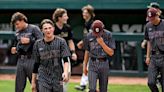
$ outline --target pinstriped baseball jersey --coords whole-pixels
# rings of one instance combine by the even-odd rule
[[[107,92],[108,78],[109,67],[109,63],[107,58],[108,56],[107,54],[100,45],[97,41],[95,36],[94,36],[92,32],[87,35],[87,36],[84,40],[84,49],[88,51],[89,51],[89,58],[90,56],[89,65],[88,72],[89,88],[89,92],[96,92],[96,89],[97,79],[99,79],[99,86],[100,92]],[[112,49],[115,49],[115,43],[112,37],[112,36],[111,32],[110,32],[106,30],[104,30],[104,32],[101,36],[107,46]]]
[[[158,47],[159,50],[164,51],[164,25],[163,27],[164,23],[164,20],[161,20],[159,24],[160,25],[154,25],[149,22],[146,24],[145,31],[145,39],[150,41],[151,45],[152,49],[151,47],[152,51],[155,51]]]
[[[90,57],[97,58],[107,57],[108,56],[104,51],[101,46],[97,43],[95,35],[94,37],[92,33],[93,32],[89,33],[85,39],[84,40],[84,44],[85,42],[84,47],[84,48],[90,52],[90,54],[89,52]],[[104,30],[104,34],[100,37],[102,37],[104,41],[107,45],[108,46],[113,49],[115,49],[115,42],[112,37],[112,33],[106,30]]]
[[[151,91],[152,92],[159,92],[158,88],[156,84],[157,78],[157,76],[160,72],[161,76],[164,76],[164,20],[161,19],[159,23],[156,25],[154,25],[150,22],[147,23],[145,29],[145,39],[149,41],[151,46],[150,47],[151,54],[150,63],[148,67],[148,85]],[[162,92],[164,91],[164,87],[163,83],[161,84]],[[164,80],[164,77],[161,77],[161,80]]]
[[[15,91],[18,92],[23,92],[25,87],[26,81],[27,76],[29,80],[31,83],[32,76],[32,72],[34,63],[35,63],[32,57],[31,56],[34,42],[38,39],[41,39],[43,36],[42,32],[40,30],[37,26],[30,24],[28,24],[27,28],[23,30],[19,31],[16,33],[16,37],[15,41],[13,45],[13,47],[16,47],[17,48],[18,56],[19,57],[17,63],[18,61],[17,65],[16,78],[16,86]],[[22,37],[26,37],[30,38],[30,43],[25,45],[20,43],[20,38]],[[23,56],[25,57],[22,57]]]
[[[25,30],[19,31],[16,32],[16,37],[15,41],[13,45],[13,47],[17,47],[17,50],[19,54],[23,54],[27,52],[32,52],[33,45],[37,39],[41,39],[43,36],[42,32],[40,30],[37,26],[30,24],[28,24],[27,28]],[[25,44],[25,45],[20,42],[21,37],[25,37],[30,38],[30,43],[29,44]]]
[[[39,40],[34,44],[34,48],[33,52],[34,56],[36,62],[40,62],[40,65],[38,71],[38,79],[39,84],[40,84],[48,88],[51,88],[55,86],[59,86],[60,84],[61,79],[62,81],[62,72],[63,72],[62,68],[63,70],[61,58],[65,57],[69,57],[70,56],[70,52],[68,47],[66,41],[62,38],[55,36],[54,40],[53,41],[52,40],[50,44],[46,43],[43,39]]]

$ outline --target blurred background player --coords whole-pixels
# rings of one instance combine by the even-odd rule
[[[158,13],[159,14],[161,19],[163,19],[164,17],[162,14],[162,10],[161,12],[159,3],[155,2],[151,2],[147,7],[149,10],[149,8],[153,8],[157,9]],[[161,81],[161,76],[160,71],[157,77],[157,84],[161,84],[162,80]],[[147,43],[147,40],[145,38],[141,44],[141,47],[144,49]],[[147,17],[146,20],[147,21],[149,21]]]
[[[94,13],[94,9],[91,5],[87,5],[83,7],[82,10],[82,16],[85,22],[83,32],[83,37],[85,37],[88,33],[92,31],[91,28],[91,26],[94,20],[95,14]],[[80,80],[80,85],[76,85],[75,88],[75,89],[80,90],[82,91],[86,89],[86,86],[88,82],[88,76],[87,76],[84,74],[82,74],[81,81]],[[79,49],[83,49],[83,40],[79,41],[81,42],[78,42],[77,46]]]
[[[17,12],[12,15],[11,22],[17,30],[15,35],[16,35],[14,43],[11,49],[11,53],[14,54],[18,54],[17,68],[16,73],[15,91],[16,92],[24,92],[24,89],[26,85],[26,81],[28,77],[29,80],[31,84],[32,75],[32,72],[34,63],[35,63],[33,58],[32,57],[32,53],[33,45],[37,39],[41,39],[43,36],[40,30],[37,26],[30,24],[28,24],[27,19],[27,17],[23,14],[19,12]]]
[[[41,27],[42,31],[44,34],[44,38],[37,41],[36,42],[34,45],[33,53],[35,61],[35,63],[32,76],[32,92],[36,92],[36,83],[37,73],[38,75],[38,80],[39,88],[39,92],[63,92],[63,81],[66,82],[68,81],[68,67],[69,69],[68,59],[70,55],[69,47],[68,46],[65,40],[62,38],[54,35],[54,29],[55,31],[54,24],[51,20],[47,19],[44,19],[41,23]],[[61,58],[64,62],[64,67],[62,64]]]
[[[68,17],[66,9],[61,8],[57,8],[54,12],[52,18],[53,16],[53,20],[55,24],[55,29],[54,34],[59,36],[65,39],[69,47],[71,54],[71,61],[75,61],[77,60],[77,56],[75,52],[75,46],[73,40],[73,35],[72,30],[70,26],[70,25],[67,24],[67,21],[69,17]],[[68,75],[71,75],[71,63],[69,59],[70,68],[69,66],[69,72],[70,74]],[[66,92],[67,88],[66,85],[67,87],[67,83],[63,84],[65,85],[64,88],[64,92]]]
[[[156,8],[160,15],[160,18],[164,19],[162,18],[164,18],[162,14],[162,11],[160,9],[160,5],[156,2],[151,2],[150,5],[147,6],[148,10],[150,8]],[[145,38],[141,44],[141,47],[144,48],[145,48],[145,46],[147,42],[147,40]],[[147,21],[148,21],[147,17],[146,20]]]
[[[83,73],[86,75],[88,75],[89,85],[89,92],[96,92],[97,78],[99,81],[99,91],[102,92],[107,92],[108,79],[109,67],[108,55],[111,56],[113,56],[115,47],[115,43],[112,37],[112,33],[105,29],[104,28],[104,24],[99,20],[95,20],[92,25],[92,29],[93,31],[89,33],[88,34],[85,39],[84,42],[85,43],[84,46],[85,52],[83,66]],[[89,66],[87,70],[87,65]],[[89,65],[88,63],[89,61]]]
[[[160,17],[160,14],[158,10],[155,8],[149,8],[147,12],[147,17],[149,22],[146,24],[145,29],[145,38],[147,41],[147,46],[146,61],[145,61],[148,66],[148,85],[151,91],[152,92],[159,92],[159,91],[156,84],[158,74],[160,73],[161,74],[162,82],[161,81],[162,88],[162,92],[164,92],[164,81],[163,83],[164,77],[164,62],[163,64],[164,56],[164,48],[163,43],[164,45],[164,38],[163,40],[164,36],[164,19],[163,21]]]

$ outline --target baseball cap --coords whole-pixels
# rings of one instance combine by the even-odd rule
[[[151,2],[150,5],[147,6],[147,8],[158,8],[159,10],[160,6],[157,2]]]
[[[147,11],[147,18],[152,18],[158,15],[158,10],[155,8],[149,8]]]
[[[91,29],[92,27],[93,33],[95,36],[100,36],[102,34],[104,26],[103,22],[99,20],[95,20],[92,24]]]

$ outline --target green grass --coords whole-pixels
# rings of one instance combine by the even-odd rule
[[[148,87],[145,85],[118,85],[114,84],[116,85],[109,85],[108,87],[108,91],[111,92],[150,92]],[[14,92],[14,87],[15,83],[14,80],[0,80],[0,92]],[[68,92],[79,92],[81,91],[76,91],[74,88],[75,85],[78,85],[78,83],[69,83],[68,91],[69,90]],[[28,82],[26,87],[25,92],[31,92],[31,90],[29,82]]]

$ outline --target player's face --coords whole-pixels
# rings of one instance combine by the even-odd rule
[[[25,20],[19,20],[15,22],[14,25],[16,29],[20,31],[24,29],[26,24],[24,21]]]
[[[87,10],[83,10],[82,15],[83,15],[83,19],[86,20],[88,20],[91,16]]]
[[[43,32],[45,37],[50,38],[54,35],[54,28],[51,24],[47,23],[45,23],[44,25],[43,23],[42,30]]]
[[[152,22],[150,23],[155,24],[157,19],[158,19],[158,16],[156,16],[154,17],[148,18],[149,22]]]
[[[64,13],[62,17],[60,19],[63,24],[66,24],[69,17],[68,17],[67,13]]]

